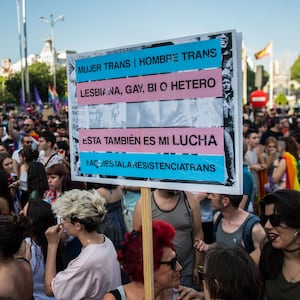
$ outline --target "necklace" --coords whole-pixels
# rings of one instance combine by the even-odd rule
[[[295,281],[295,279],[298,275],[299,273],[300,275],[300,270],[299,270],[294,274],[295,275],[291,277],[289,282],[292,283],[296,282]]]

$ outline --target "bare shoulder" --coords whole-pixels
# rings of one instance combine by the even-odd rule
[[[262,225],[258,222],[253,226],[252,233],[254,235],[258,235],[264,238],[266,237],[266,233]]]
[[[106,293],[102,299],[103,300],[115,300],[116,299],[112,293]]]
[[[186,191],[184,192],[187,198],[189,204],[192,209],[196,207],[199,208],[199,202],[195,194],[191,192]]]
[[[31,300],[33,293],[33,287],[32,272],[30,264],[27,261],[19,259],[13,259],[10,263],[6,264],[0,268],[0,281],[7,283],[4,285],[0,285],[0,294],[18,300]]]

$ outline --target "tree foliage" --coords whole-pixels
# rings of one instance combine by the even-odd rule
[[[292,80],[296,80],[299,84],[300,82],[300,56],[298,56],[298,57],[294,63],[291,68],[291,78]]]
[[[287,99],[287,98],[284,93],[280,93],[275,99],[275,103],[278,105],[286,105],[288,100]]]
[[[38,91],[40,97],[43,102],[48,102],[48,84],[53,85],[53,76],[50,72],[50,68],[47,64],[43,63],[37,62],[28,67],[29,78],[30,86],[30,97],[31,103],[35,102],[34,91],[34,85]],[[10,76],[5,82],[6,92],[12,95],[13,101],[18,104],[20,103],[21,79],[21,71]],[[57,94],[61,97],[65,94],[66,88],[66,67],[61,67],[56,71],[56,76]]]

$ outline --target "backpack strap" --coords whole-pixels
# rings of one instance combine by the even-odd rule
[[[215,221],[213,226],[214,240],[216,240],[216,234],[218,226],[220,222],[223,217],[223,214],[221,213],[219,213]]]
[[[245,246],[245,250],[249,253],[250,253],[255,249],[254,246],[252,235],[252,230],[255,224],[259,223],[260,222],[260,218],[257,215],[251,214],[247,221],[244,228],[243,235],[243,239]]]
[[[257,216],[253,214],[250,214],[244,227],[243,234],[243,239],[245,246],[245,250],[249,253],[250,253],[255,249],[254,246],[252,235],[252,230],[255,224],[256,224],[260,222],[260,218]],[[214,236],[216,239],[216,234],[218,226],[220,222],[223,217],[222,213],[219,213],[214,224]]]

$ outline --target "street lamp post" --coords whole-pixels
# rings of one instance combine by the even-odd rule
[[[39,20],[50,24],[51,35],[52,47],[52,63],[53,81],[53,85],[56,90],[56,56],[54,38],[54,25],[59,21],[64,21],[64,16],[62,15],[54,19],[52,14],[50,14],[50,19],[48,19],[42,16],[39,17]]]

